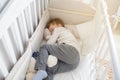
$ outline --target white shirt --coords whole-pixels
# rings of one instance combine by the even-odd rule
[[[53,32],[52,36],[50,38],[47,42],[49,44],[53,44],[58,43],[59,44],[64,43],[70,45],[74,47],[79,51],[80,49],[79,48],[79,44],[74,36],[71,32],[71,31],[63,27],[56,27]]]

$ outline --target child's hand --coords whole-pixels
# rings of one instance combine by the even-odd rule
[[[49,40],[49,39],[51,36],[51,32],[49,31],[50,30],[46,28],[44,31],[44,36],[45,40]]]

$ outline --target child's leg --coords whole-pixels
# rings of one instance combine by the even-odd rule
[[[36,70],[46,70],[46,68],[48,57],[48,52],[46,48],[42,46],[39,51],[39,54],[36,60],[35,69]]]
[[[74,48],[68,45],[62,44],[60,45],[56,45],[58,46],[52,45],[44,45],[44,46],[48,51],[50,55],[56,56],[59,60],[57,65],[51,68],[47,67],[48,77],[44,80],[53,80],[53,75],[57,73],[66,72],[71,70],[77,67],[77,66],[79,62],[79,58],[80,60],[78,51]]]
[[[46,66],[48,58],[48,51],[43,47],[41,47],[38,55],[36,59],[35,69],[38,70],[38,71],[34,77],[33,80],[42,80],[47,77]]]
[[[48,75],[47,78],[43,79],[46,80],[53,80],[53,76],[56,74],[66,72],[68,72],[74,69],[78,66],[78,63],[72,64],[68,64],[61,61],[58,61],[58,64],[56,66],[52,67],[51,68],[47,67],[47,71]]]
[[[69,64],[73,64],[79,62],[80,58],[79,53],[75,48],[71,46],[66,44],[54,45],[47,44],[42,46],[45,48],[46,48],[50,55],[52,55],[58,58],[58,60],[59,60],[65,63]]]

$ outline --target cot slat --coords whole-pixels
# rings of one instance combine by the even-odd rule
[[[24,11],[22,11],[20,19],[22,24],[21,24],[24,28],[24,32],[25,30],[24,34],[27,41],[28,39],[28,33],[26,23]]]
[[[35,32],[34,31],[32,19],[32,15],[31,11],[32,13],[31,8],[29,4],[28,9],[28,11],[30,15],[29,18],[30,18],[31,28],[31,33]]]
[[[35,21],[35,27],[37,27],[38,22],[37,11],[36,0],[34,0],[33,3],[34,9]]]
[[[37,5],[38,5],[37,9],[38,7],[38,11],[39,21],[40,21],[42,13],[41,12],[41,0],[37,0]]]
[[[12,25],[13,29],[12,27],[12,31],[14,31],[14,39],[16,39],[15,43],[18,50],[18,54],[19,52],[22,56],[23,51],[24,51],[21,37],[20,32],[18,27],[19,27],[17,23],[17,19],[16,21],[15,19]]]
[[[44,6],[45,4],[45,9],[47,9],[48,5],[48,0],[45,0]]]
[[[1,59],[1,61],[4,61],[1,63],[0,64],[1,64],[6,67],[4,67],[5,68],[5,71],[10,70],[11,67],[13,63],[12,60],[10,58],[9,54],[8,54],[9,51],[8,50],[6,51],[6,50],[8,46],[6,46],[6,42],[4,38],[3,38],[0,40],[0,52],[2,53],[0,54],[0,59]],[[4,42],[4,43],[3,42]],[[4,62],[4,63],[3,63]]]
[[[3,79],[6,75],[7,77],[8,72],[9,73],[8,69],[11,67],[11,63],[7,56],[9,55],[6,55],[5,47],[4,46],[3,41],[4,43],[3,39],[0,39],[0,76],[1,74],[0,79]],[[3,64],[3,62],[4,62],[4,63]]]
[[[5,76],[7,76],[9,72],[8,71],[5,64],[4,64],[2,59],[1,58],[0,56],[0,80],[3,80]]]
[[[43,14],[45,9],[44,4],[44,0],[41,0],[41,4],[42,14]]]
[[[4,38],[6,42],[3,43],[7,43],[5,45],[6,52],[7,50],[7,55],[8,55],[10,60],[11,60],[14,65],[17,61],[14,50],[13,51],[13,47],[11,43],[12,41],[10,39],[11,35],[9,35],[8,31],[6,31],[4,37]],[[10,54],[10,55],[9,56],[9,54]]]
[[[18,47],[17,43],[16,34],[15,35],[16,31],[12,28],[14,27],[12,26],[8,29],[8,33],[10,37],[9,38],[11,42],[11,46],[17,60],[21,55],[18,53],[18,49],[20,49],[16,47]]]
[[[31,36],[33,32],[33,28],[32,19],[30,6],[29,6],[25,9],[24,13],[25,11],[25,15],[27,27],[29,38]]]
[[[36,22],[37,22],[36,18],[37,19],[36,17],[37,15],[35,11],[36,11],[35,8],[36,10],[34,1],[32,1],[32,3],[30,5],[31,12],[32,18],[33,29],[35,30],[37,25]]]
[[[23,19],[24,21],[24,15],[23,12],[20,16],[19,15],[17,19],[19,28],[22,41],[22,43],[24,47],[22,48],[24,48],[26,43],[28,40],[28,35],[26,25],[25,26]]]

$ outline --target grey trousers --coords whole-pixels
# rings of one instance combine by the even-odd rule
[[[73,47],[69,45],[65,44],[61,44],[55,45],[46,44],[44,45],[40,48],[39,54],[36,61],[35,68],[37,70],[43,70],[47,71],[48,75],[49,76],[45,79],[43,80],[53,80],[54,73],[55,74],[65,72],[71,71],[72,70],[76,68],[79,63],[80,59],[79,52]],[[58,62],[57,65],[54,66],[50,68],[48,67],[47,66],[48,55],[52,55],[58,58]]]

